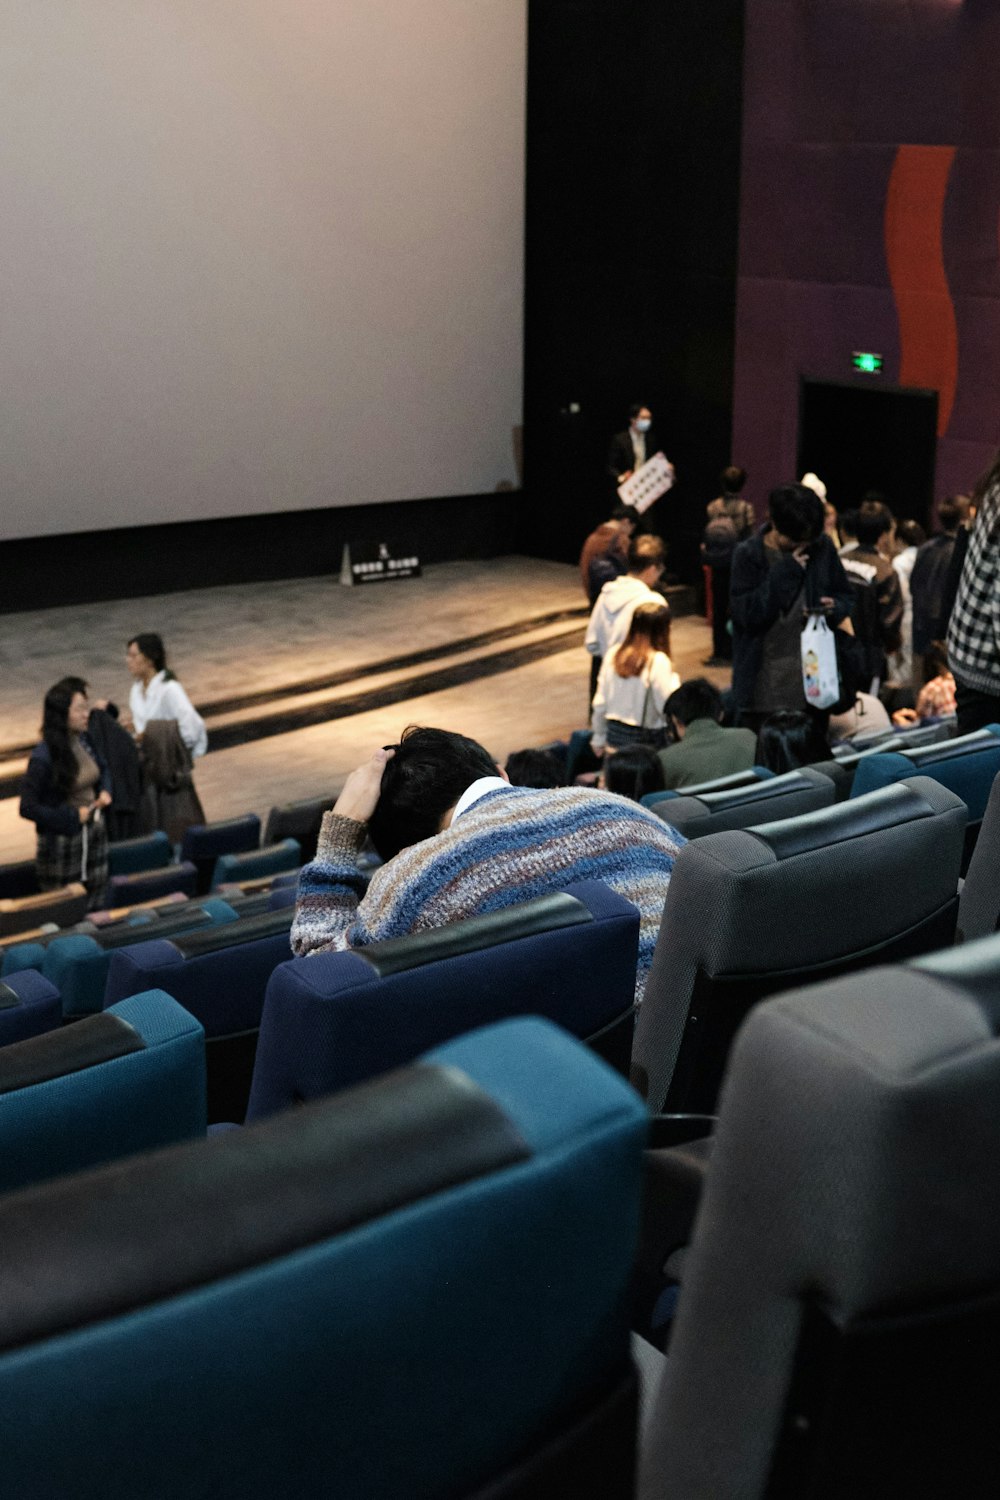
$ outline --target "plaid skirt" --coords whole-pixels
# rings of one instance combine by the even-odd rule
[[[39,884],[42,891],[58,889],[81,880],[88,892],[90,909],[97,909],[102,902],[108,878],[108,842],[106,825],[102,822],[91,822],[72,835],[38,833],[36,865]]]

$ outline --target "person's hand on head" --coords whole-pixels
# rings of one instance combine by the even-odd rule
[[[378,803],[385,766],[395,753],[394,749],[377,748],[367,761],[350,773],[333,809],[336,814],[366,825],[371,818]]]

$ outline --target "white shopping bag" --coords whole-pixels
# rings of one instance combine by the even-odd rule
[[[834,635],[822,613],[810,613],[801,634],[801,658],[804,694],[808,705],[820,710],[831,708],[841,697]]]

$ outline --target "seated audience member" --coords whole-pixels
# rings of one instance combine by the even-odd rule
[[[852,707],[843,713],[830,716],[828,731],[831,741],[842,741],[852,739],[856,736],[868,735],[891,728],[890,717],[885,707],[880,700],[865,692],[858,692]]]
[[[756,736],[747,728],[726,729],[722,727],[723,707],[720,692],[705,678],[696,678],[683,683],[666,702],[665,713],[677,742],[658,752],[666,789],[677,789],[749,769],[754,763]]]
[[[749,710],[761,718],[783,709],[796,710],[805,706],[801,660],[801,633],[807,609],[825,609],[830,627],[838,627],[852,610],[853,594],[834,546],[824,534],[823,502],[811,489],[800,485],[786,485],[773,490],[769,499],[770,527],[741,544],[734,555],[731,590],[731,608],[734,627],[733,714]]]
[[[512,753],[507,759],[505,773],[511,785],[536,789],[549,789],[565,785],[564,772],[557,756],[550,750],[529,748]]]
[[[886,505],[867,501],[858,512],[856,522],[857,546],[848,554],[841,553],[842,564],[855,595],[851,613],[853,629],[863,656],[865,685],[877,695],[879,686],[886,680],[888,654],[899,650],[902,638],[903,598],[900,583],[888,552],[894,522]]]
[[[647,744],[660,749],[666,738],[665,703],[680,682],[668,655],[670,639],[670,615],[668,607],[661,602],[639,604],[633,612],[629,631],[623,642],[610,650],[603,660],[593,701],[591,749],[599,757],[607,746],[614,751],[635,744]]]
[[[947,617],[945,613],[946,585],[960,527],[968,512],[969,501],[966,495],[943,498],[938,507],[938,522],[941,530],[918,547],[910,577],[912,609],[913,650],[915,658],[920,659],[931,647],[933,642],[943,640],[947,630]]]
[[[762,724],[758,733],[756,764],[779,774],[833,758],[827,739],[823,733],[819,716],[802,711],[774,713]]]
[[[609,792],[639,802],[647,794],[665,789],[663,773],[657,752],[649,746],[635,745],[621,750],[607,757],[601,774],[600,785]]]
[[[641,1000],[652,959],[673,862],[684,840],[652,813],[608,793],[576,787],[542,790],[512,787],[484,748],[466,736],[437,729],[409,727],[397,746],[379,749],[348,777],[334,810],[324,816],[316,859],[301,872],[291,946],[298,956],[326,949],[340,950],[435,927],[524,901],[572,881],[602,880],[640,910],[640,931],[636,999]],[[356,862],[367,833],[384,863],[366,886]]]
[[[610,519],[599,526],[588,536],[582,548],[579,563],[582,582],[589,604],[592,609],[604,585],[625,573],[628,565],[628,547],[638,525],[638,514],[633,507],[619,504],[614,507]]]
[[[942,642],[936,641],[924,655],[922,664],[924,681],[917,698],[915,708],[902,708],[893,713],[892,722],[901,727],[950,716],[956,713],[956,688],[955,679],[948,665],[946,648]]]
[[[633,612],[639,603],[666,604],[665,598],[655,590],[664,570],[665,548],[660,538],[649,535],[639,535],[629,545],[627,574],[605,584],[592,611],[585,639],[586,648],[599,662],[616,645],[623,641],[628,632]]]

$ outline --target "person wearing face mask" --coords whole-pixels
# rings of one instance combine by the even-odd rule
[[[614,490],[628,478],[659,450],[659,444],[652,430],[652,415],[649,407],[641,403],[635,403],[629,409],[629,426],[625,431],[615,434],[610,445],[607,469]]]

